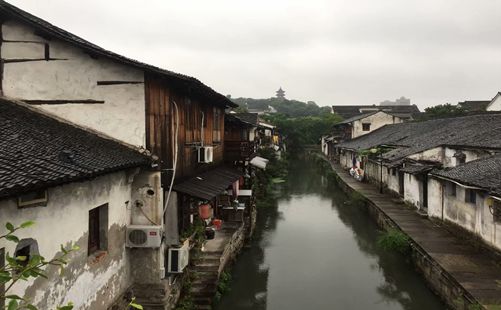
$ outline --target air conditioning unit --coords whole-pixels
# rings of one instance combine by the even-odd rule
[[[182,273],[184,269],[189,263],[189,243],[185,242],[183,246],[179,248],[168,248],[168,267],[167,269],[168,273]]]
[[[201,163],[212,163],[213,161],[213,152],[214,148],[211,146],[204,146],[198,148],[198,162]]]
[[[143,225],[131,225],[126,227],[126,246],[129,247],[154,248],[160,247],[161,243],[162,235],[162,231],[161,226]]]

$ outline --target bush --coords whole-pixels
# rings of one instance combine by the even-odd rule
[[[390,229],[379,237],[377,243],[383,250],[390,251],[394,251],[398,252],[402,254],[408,254],[411,249],[410,244],[410,240],[408,236],[399,230],[393,228]]]

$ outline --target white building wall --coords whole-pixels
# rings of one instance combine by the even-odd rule
[[[499,95],[497,95],[493,101],[488,105],[486,110],[489,111],[501,111],[501,96]]]
[[[352,122],[352,138],[356,138],[356,137],[364,135],[373,131],[385,125],[399,123],[404,122],[401,118],[393,116],[383,112],[378,112],[363,119]],[[363,123],[371,123],[370,131],[363,131]]]
[[[422,206],[421,196],[423,184],[417,177],[413,175],[408,173],[404,173],[404,200],[416,206],[419,210]]]
[[[131,188],[127,181],[125,171],[100,177],[91,181],[69,184],[52,188],[48,192],[49,201],[46,207],[18,208],[15,199],[0,200],[0,219],[18,225],[25,221],[33,220],[37,223],[33,227],[21,230],[16,234],[20,238],[35,238],[38,243],[40,254],[49,260],[61,254],[60,244],[67,246],[71,243],[79,245],[80,249],[72,256],[64,274],[59,276],[57,268],[48,268],[48,280],[41,279],[15,284],[11,293],[20,295],[30,299],[41,309],[55,309],[57,305],[65,304],[70,301],[74,303],[76,309],[104,309],[131,284],[130,277],[130,268],[125,247],[125,226],[130,220],[130,206],[126,202],[131,200]],[[108,252],[102,257],[87,256],[88,228],[89,210],[108,203]],[[15,244],[2,241],[0,247],[5,247],[7,252],[14,254]],[[3,222],[0,226],[0,235],[5,232]]]
[[[442,183],[440,180],[433,178],[428,178],[428,216],[442,219],[442,192],[443,190]]]
[[[451,195],[451,182],[434,178],[430,178],[428,183],[429,197],[428,215],[434,217],[450,221],[469,231],[478,235],[489,244],[501,250],[501,223],[495,223],[493,215],[489,208],[493,198],[488,197],[486,194],[480,191],[476,191],[476,204],[465,202],[465,196],[466,188],[456,183],[456,196]]]
[[[117,139],[136,146],[145,146],[145,99],[144,84],[131,84],[98,86],[96,81],[125,81],[144,82],[144,76],[143,71],[117,63],[102,57],[96,59],[91,57],[80,49],[55,39],[48,41],[34,34],[34,29],[13,20],[9,20],[2,25],[3,40],[32,42],[20,42],[2,43],[1,48],[2,59],[41,59],[40,61],[8,62],[4,64],[3,81],[3,87],[4,95],[13,98],[31,100],[93,100],[104,101],[104,104],[77,104],[37,105],[37,107],[82,126],[94,129]],[[49,44],[50,58],[62,60],[44,60],[44,44]]]
[[[387,177],[387,185],[388,189],[396,193],[399,193],[399,186],[398,173],[396,168],[392,168],[394,169],[392,170],[391,168],[390,171],[387,171],[388,176]],[[393,175],[393,170],[396,171],[395,172],[395,175]]]

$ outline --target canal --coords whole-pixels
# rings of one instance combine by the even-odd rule
[[[351,204],[347,196],[313,164],[303,161],[292,163],[288,179],[277,191],[276,197],[258,209],[259,215],[254,239],[239,257],[232,270],[231,291],[225,294],[217,306],[216,310],[286,310],[379,309],[433,310],[446,308],[426,286],[423,280],[401,254],[386,252],[377,247],[378,227],[363,208]]]

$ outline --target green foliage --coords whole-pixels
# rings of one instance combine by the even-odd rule
[[[227,271],[223,271],[220,276],[219,281],[217,286],[217,290],[214,296],[213,303],[218,303],[221,299],[224,294],[232,290],[231,289],[230,283],[231,285],[231,274]]]
[[[136,298],[134,296],[129,304],[128,303],[127,309],[131,308],[136,309],[143,310],[143,306],[139,304],[135,303]]]
[[[194,220],[193,224],[191,225],[181,233],[181,239],[185,239],[189,238],[193,235],[194,240],[197,245],[201,245],[205,239],[205,227],[202,221],[198,216]]]
[[[291,117],[318,116],[331,112],[331,107],[319,107],[314,101],[303,102],[295,100],[284,100],[277,98],[262,99],[242,98],[236,98],[232,101],[236,103],[242,108],[249,109],[267,110],[270,106],[274,108],[278,113]]]
[[[423,114],[419,115],[418,120],[425,120],[441,118],[455,117],[467,114],[467,111],[459,106],[448,104],[442,104],[431,107],[425,108],[425,112]]]
[[[53,259],[48,261],[43,257],[39,255],[31,255],[30,257],[22,256],[13,257],[6,253],[6,262],[5,266],[0,268],[0,285],[5,286],[4,295],[0,295],[0,300],[5,300],[7,305],[7,310],[17,310],[21,309],[36,310],[38,309],[27,300],[22,297],[8,293],[17,282],[22,281],[26,281],[30,279],[43,278],[47,278],[44,269],[48,266],[55,266],[60,268],[60,273],[62,274],[64,266],[68,263],[67,258],[73,252],[79,250],[78,246],[72,244],[67,247],[61,246],[61,250],[62,254]],[[16,226],[9,222],[5,226],[8,232],[4,235],[0,235],[0,240],[3,239],[15,243],[19,243],[19,238],[14,234],[18,231],[32,226],[36,223],[32,221],[28,221]],[[70,310],[74,308],[71,302],[66,305],[55,308],[58,310]]]
[[[294,154],[301,150],[304,145],[318,144],[322,136],[330,133],[333,125],[341,120],[341,119],[337,114],[325,113],[317,116],[289,117],[283,114],[275,114],[263,116],[266,120],[279,128],[280,133],[285,137],[289,153]]]
[[[378,245],[383,249],[387,251],[396,251],[402,254],[407,254],[411,251],[410,245],[410,241],[408,236],[399,230],[395,229],[390,229],[381,235],[378,239]]]
[[[190,296],[184,296],[178,303],[176,306],[175,310],[193,310],[195,309],[195,305],[192,297]]]
[[[365,206],[366,200],[363,195],[362,196],[359,192],[353,191],[352,193],[351,191],[350,197],[349,204],[355,207],[361,207]]]

